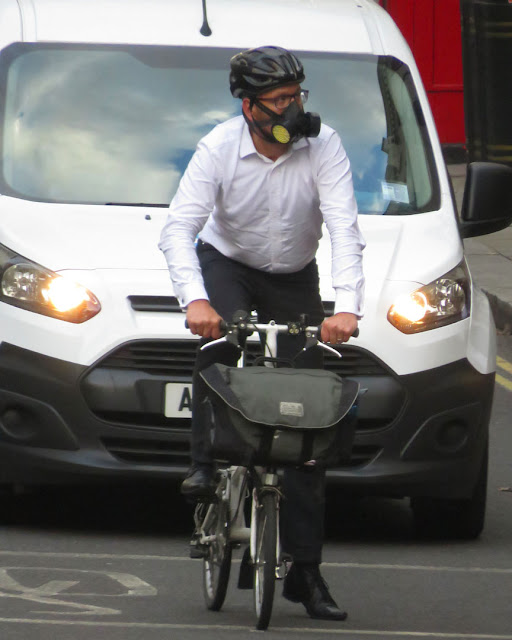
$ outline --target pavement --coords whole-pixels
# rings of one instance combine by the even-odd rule
[[[489,299],[498,331],[509,336],[512,332],[512,226],[498,232],[478,237],[464,240],[465,252],[474,283],[485,292]],[[466,174],[466,164],[448,164],[448,171],[450,175],[460,212]]]

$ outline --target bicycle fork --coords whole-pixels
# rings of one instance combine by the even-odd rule
[[[257,535],[259,515],[259,511],[261,508],[260,496],[266,493],[275,493],[276,519],[277,525],[276,538],[275,561],[275,575],[276,579],[281,579],[285,577],[284,564],[281,555],[280,530],[279,525],[280,501],[282,494],[278,486],[279,480],[277,473],[273,472],[265,472],[261,477],[262,482],[261,486],[253,489],[251,515],[250,538],[250,549],[251,563],[256,566],[258,556],[257,543]]]

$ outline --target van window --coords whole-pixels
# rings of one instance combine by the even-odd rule
[[[241,113],[240,102],[231,97],[228,84],[229,59],[236,51],[206,48],[138,46],[93,46],[45,43],[15,43],[0,53],[0,85],[6,89],[0,93],[0,116],[2,123],[0,193],[36,201],[99,204],[168,205],[199,139],[218,123]],[[420,107],[407,66],[392,58],[371,56],[327,55],[299,52],[307,73],[304,87],[310,90],[309,110],[319,112],[323,121],[339,131],[351,161],[360,214],[412,214],[439,208],[438,189],[432,165],[432,156]]]

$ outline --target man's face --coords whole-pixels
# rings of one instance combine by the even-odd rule
[[[263,103],[265,107],[272,110],[278,114],[282,114],[285,109],[290,105],[293,100],[297,102],[299,106],[302,106],[301,96],[300,94],[301,88],[299,84],[295,83],[294,84],[286,85],[258,95],[257,100]],[[258,108],[257,102],[255,107]]]
[[[264,131],[270,133],[270,123],[264,124],[269,120],[269,116],[258,107],[259,100],[265,107],[280,116],[294,100],[297,102],[298,106],[302,108],[302,101],[300,95],[301,88],[299,83],[292,83],[263,93],[257,96],[256,101],[251,108],[251,102],[249,98],[244,98],[242,105],[245,114],[250,120],[254,120],[262,124]]]

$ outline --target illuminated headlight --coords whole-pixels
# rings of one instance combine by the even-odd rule
[[[99,301],[88,289],[66,277],[57,274],[12,252],[7,248],[0,246],[0,301],[37,313],[49,316],[72,323],[82,323],[94,316],[100,311],[101,307]]]
[[[457,267],[435,281],[399,298],[390,308],[387,316],[390,323],[403,333],[410,334],[429,330],[457,322],[468,317],[470,312],[470,281],[465,261]]]

